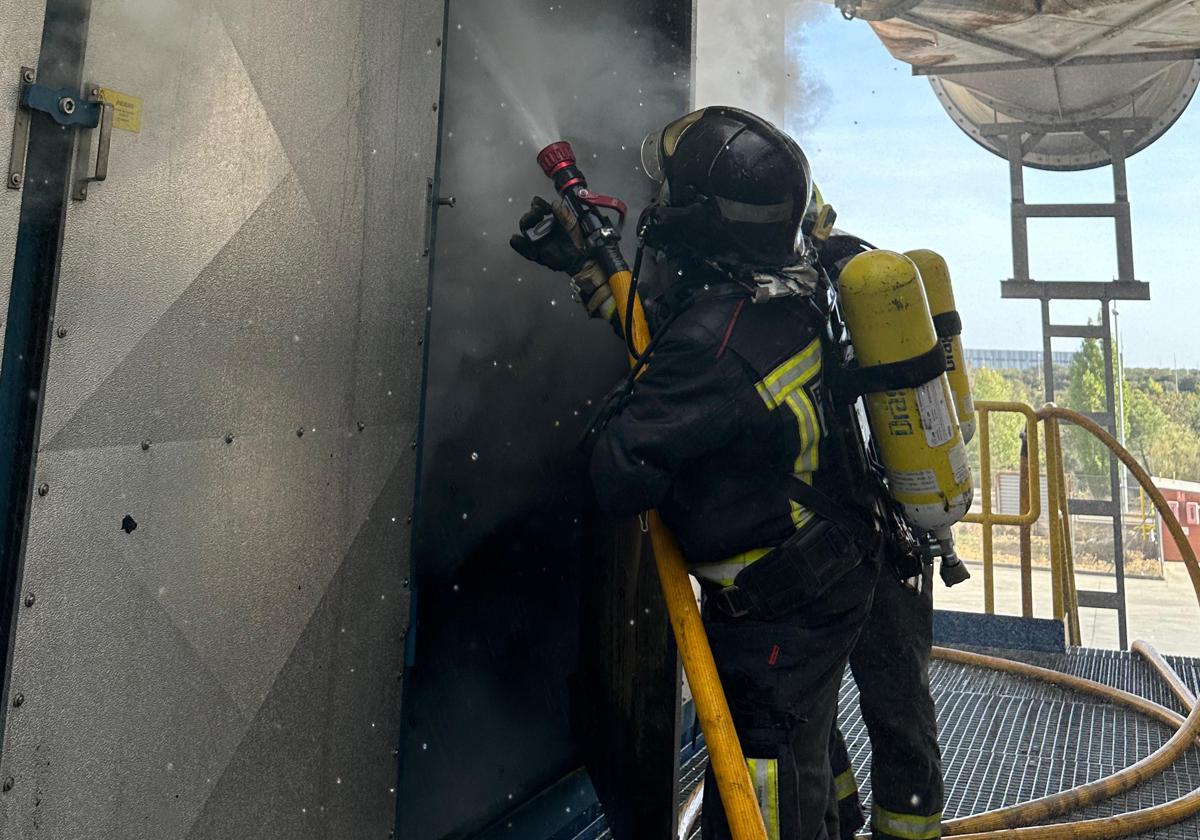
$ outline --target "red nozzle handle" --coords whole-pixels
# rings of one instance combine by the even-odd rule
[[[580,189],[576,193],[583,202],[595,208],[604,208],[612,210],[618,213],[622,223],[628,212],[628,206],[618,198],[598,194],[586,189]]]

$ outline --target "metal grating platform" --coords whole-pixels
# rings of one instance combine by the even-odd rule
[[[1009,805],[1099,779],[1148,755],[1170,737],[1170,729],[1137,713],[1037,681],[986,670],[938,662],[931,667],[931,680],[937,705],[947,794],[946,817],[953,818]],[[1134,654],[1077,649],[1064,654],[1005,655],[1121,688],[1183,712],[1157,675]],[[1193,749],[1163,775],[1126,793],[1060,820],[1102,817],[1166,802],[1200,787],[1200,752]],[[869,800],[869,742],[857,709],[857,688],[847,679],[840,696],[844,730],[864,795]],[[1196,819],[1143,836],[1155,840],[1195,840],[1200,837],[1200,819]],[[1200,662],[1172,657],[1171,663],[1194,690],[1200,686]]]
[[[981,669],[937,662],[931,668],[932,689],[937,702],[947,795],[946,816],[952,818],[1020,802],[1101,778],[1146,756],[1170,738],[1170,729],[1137,713],[1037,681]],[[1184,711],[1154,672],[1135,654],[1073,648],[1065,654],[1018,654],[1008,651],[996,653],[1087,678],[1137,694],[1180,712]],[[1110,800],[1068,816],[1059,821],[1109,816],[1166,802],[1200,787],[1200,750],[1192,749],[1164,775]],[[870,804],[869,741],[857,708],[857,689],[848,677],[841,690],[840,705],[843,730],[867,808]],[[1199,840],[1200,816],[1143,836],[1147,840]],[[1194,692],[1200,693],[1200,660],[1168,656],[1168,660]],[[684,798],[702,777],[706,760],[702,751],[685,764],[681,776]],[[612,837],[607,831],[586,836]]]

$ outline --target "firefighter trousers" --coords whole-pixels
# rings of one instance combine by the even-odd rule
[[[932,568],[927,570],[921,594],[916,594],[899,582],[886,569],[880,574],[869,617],[848,662],[859,691],[860,710],[871,741],[872,837],[876,840],[933,840],[940,837],[944,793],[936,714],[930,691],[928,673],[932,642]],[[851,777],[840,786],[839,802],[842,815],[852,814],[859,808],[857,786]],[[835,745],[831,750],[831,763],[849,768],[849,757],[840,758]],[[847,816],[843,816],[842,838],[853,837],[853,829],[847,830]]]
[[[829,756],[839,687],[850,653],[869,612],[878,564],[868,561],[854,567],[817,598],[774,620],[765,621],[749,616],[733,618],[722,613],[707,599],[703,613],[709,641],[767,828],[768,840],[835,840],[840,836]],[[706,777],[702,827],[703,840],[731,840],[711,766]]]

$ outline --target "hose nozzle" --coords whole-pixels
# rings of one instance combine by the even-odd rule
[[[576,163],[575,154],[569,142],[565,141],[558,141],[550,144],[541,150],[537,156],[537,162],[547,177],[553,178],[558,171]]]
[[[558,141],[543,148],[537,156],[537,162],[542,170],[554,183],[555,189],[571,205],[577,216],[583,216],[599,208],[617,211],[622,224],[628,211],[627,205],[618,199],[592,192],[588,188],[587,180],[577,164],[575,154],[569,142]],[[599,225],[606,224],[597,217]]]

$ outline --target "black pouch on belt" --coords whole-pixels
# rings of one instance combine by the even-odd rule
[[[745,568],[735,577],[733,585],[712,594],[714,604],[725,614],[734,617],[749,615],[756,619],[769,620],[785,614],[822,595],[837,581],[864,561],[864,550],[846,529],[833,522],[818,518],[777,548]]]

